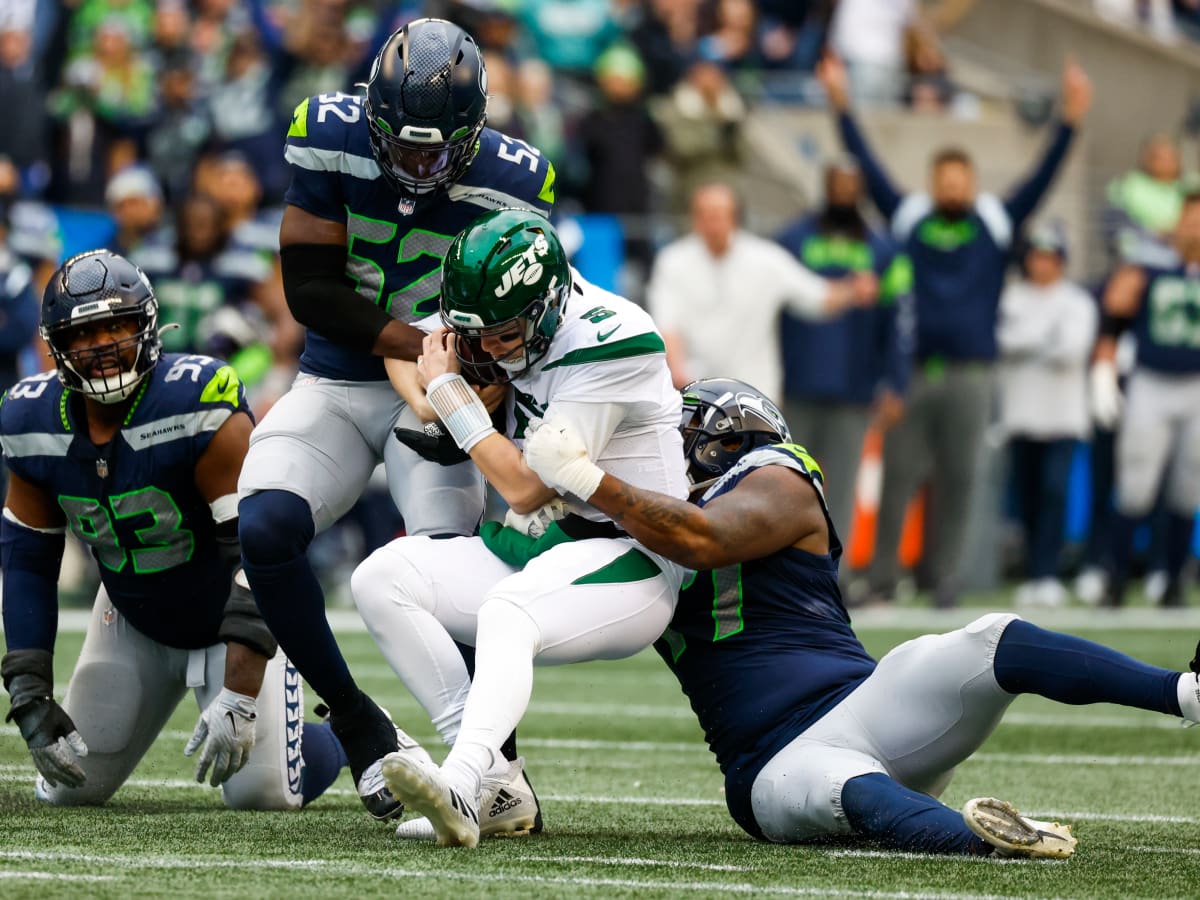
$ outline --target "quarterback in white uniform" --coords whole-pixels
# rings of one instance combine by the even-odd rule
[[[663,342],[647,313],[622,298],[587,284],[569,266],[557,236],[546,219],[523,210],[501,210],[481,217],[455,239],[444,262],[441,316],[448,329],[427,336],[416,374],[434,411],[459,448],[467,452],[512,509],[507,520],[517,531],[486,522],[479,537],[404,537],[381,549],[359,566],[351,580],[355,602],[387,660],[425,708],[451,751],[441,769],[396,753],[384,758],[384,777],[396,797],[428,817],[441,844],[475,846],[480,836],[481,783],[509,766],[498,749],[527,709],[535,665],[630,657],[651,644],[670,622],[683,570],[637,544],[602,514],[575,499],[595,489],[590,483],[568,484],[564,500],[525,465],[521,449],[527,434],[548,413],[570,420],[598,461],[630,482],[683,499],[687,492],[678,423],[682,408],[666,364]],[[480,382],[508,382],[506,436],[499,434],[464,373]],[[470,681],[454,640],[476,645],[476,679]]]

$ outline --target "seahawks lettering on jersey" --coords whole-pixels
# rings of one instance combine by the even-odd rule
[[[1193,266],[1190,271],[1184,265],[1168,269],[1146,268],[1147,281],[1134,329],[1137,339],[1137,365],[1169,374],[1188,374],[1200,372],[1200,268]]]
[[[12,470],[56,500],[67,518],[68,527],[88,546],[99,563],[100,577],[115,607],[144,635],[169,646],[192,649],[214,644],[230,587],[230,571],[219,562],[210,508],[195,486],[195,466],[215,433],[236,411],[250,415],[243,389],[232,367],[206,356],[165,354],[143,383],[120,431],[112,442],[99,448],[90,441],[80,395],[65,390],[53,371],[30,377],[15,384],[0,405],[0,445]]]
[[[402,197],[387,186],[371,153],[361,97],[336,92],[310,97],[297,106],[286,140],[285,157],[292,167],[292,182],[285,201],[317,216],[346,224],[348,235],[347,275],[359,293],[386,309],[392,317],[410,323],[437,312],[441,262],[454,236],[485,211],[509,207],[532,209],[548,217],[554,203],[555,177],[553,165],[534,147],[487,128],[481,134],[476,157],[459,182],[447,190],[416,198]],[[387,377],[380,358],[342,348],[309,330],[300,368],[308,373],[341,380],[381,380]]]
[[[854,634],[837,585],[837,565],[842,549],[826,510],[832,552],[820,556],[790,547],[764,558],[717,570],[699,572],[683,586],[671,625],[654,647],[678,678],[726,778],[726,799],[734,819],[755,834],[748,792],[758,771],[782,748],[846,696],[874,670],[875,663]],[[746,455],[703,495],[700,507],[734,489],[748,474],[765,465],[780,465],[797,471],[821,492],[820,469],[802,447],[788,444],[763,448]]]

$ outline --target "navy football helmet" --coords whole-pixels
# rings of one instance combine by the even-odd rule
[[[161,352],[158,318],[158,302],[148,279],[141,269],[120,255],[101,249],[77,255],[67,260],[52,276],[43,294],[39,331],[55,361],[59,378],[66,387],[106,404],[117,403],[129,397],[158,362]],[[71,338],[80,326],[117,318],[129,318],[135,323],[131,335],[120,340],[76,348],[71,348]],[[136,350],[131,366],[126,367],[130,350]]]
[[[680,430],[683,437],[688,476],[694,491],[707,487],[728,471],[745,455],[757,448],[777,443],[790,443],[791,437],[785,418],[775,404],[763,394],[745,382],[727,378],[706,378],[691,383],[682,388],[683,406]]]
[[[373,62],[366,86],[365,108],[373,154],[385,180],[395,189],[406,195],[426,195],[458,179],[473,160],[486,119],[487,81],[483,58],[473,38],[457,26],[445,20],[425,18],[413,21],[390,36]]]

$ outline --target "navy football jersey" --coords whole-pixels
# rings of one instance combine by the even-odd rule
[[[231,585],[231,570],[219,558],[210,506],[195,487],[195,466],[217,430],[235,413],[250,415],[243,388],[232,367],[206,356],[165,354],[139,388],[122,428],[111,442],[99,448],[89,438],[81,395],[65,390],[54,371],[28,377],[10,388],[0,405],[0,443],[10,469],[45,492],[61,507],[71,531],[88,546],[99,564],[100,577],[114,606],[143,634],[167,646],[191,649],[214,645]]]
[[[484,211],[509,207],[527,208],[549,216],[554,203],[555,173],[552,164],[534,147],[490,129],[481,131],[476,157],[456,184],[417,199],[398,194],[384,181],[371,152],[361,96],[333,93],[310,97],[297,106],[286,140],[285,155],[293,174],[285,202],[322,218],[346,223],[348,238],[347,278],[361,294],[385,309],[392,317],[410,324],[438,312],[442,260],[454,237]],[[380,357],[341,347],[309,329],[300,365],[303,372],[340,380],[381,380],[387,377]]]
[[[845,697],[874,670],[875,663],[854,634],[838,588],[837,569],[841,546],[826,510],[832,552],[820,556],[789,547],[767,557],[716,570],[699,572],[683,585],[672,623],[655,647],[680,682],[726,778],[726,801],[735,820],[752,834],[758,834],[750,806],[750,788],[760,769],[781,749]],[[819,467],[801,446],[781,443],[748,453],[702,496],[701,506],[733,489],[747,474],[764,465],[783,465],[800,473],[817,487],[824,508]]]
[[[1134,326],[1137,343],[1137,366],[1169,374],[1185,374],[1200,373],[1200,266],[1180,266],[1170,268],[1145,267],[1147,282]]]

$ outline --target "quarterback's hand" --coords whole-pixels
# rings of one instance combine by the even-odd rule
[[[88,755],[87,746],[68,715],[57,702],[49,698],[40,698],[24,704],[11,712],[9,718],[15,721],[29,749],[36,768],[51,786],[62,785],[69,788],[78,788],[85,783],[85,774],[77,760]]]
[[[504,527],[513,529],[529,537],[536,539],[544,535],[551,524],[567,514],[567,503],[557,496],[530,514],[519,514],[510,509],[506,513],[503,523]]]
[[[255,743],[256,699],[224,688],[202,713],[195,729],[184,750],[186,756],[192,756],[203,742],[205,746],[196,765],[196,781],[202,783],[211,765],[210,785],[217,786],[241,769],[248,760]]]
[[[393,432],[397,440],[425,459],[446,466],[455,465],[469,460],[470,456],[459,448],[453,437],[437,421],[424,423],[423,430],[418,430],[396,427]]]
[[[567,422],[548,419],[529,432],[523,451],[526,463],[541,479],[544,483],[563,494],[568,493],[586,501],[598,488],[604,472],[589,459],[584,441]]]
[[[458,374],[461,370],[456,350],[456,335],[446,329],[439,329],[430,333],[423,338],[422,353],[416,360],[418,382],[423,389],[427,389],[429,384],[441,375],[449,373]]]
[[[1113,360],[1099,360],[1092,365],[1089,375],[1091,412],[1095,421],[1107,430],[1114,429],[1120,417],[1123,401],[1119,386],[1116,365]]]

